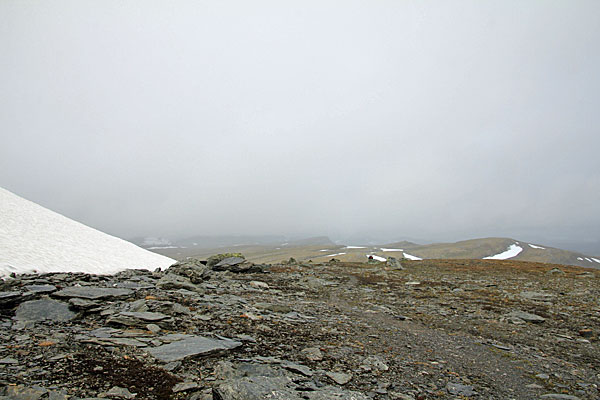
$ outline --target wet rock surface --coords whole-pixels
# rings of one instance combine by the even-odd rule
[[[224,399],[355,399],[599,399],[600,376],[598,337],[600,330],[600,272],[561,266],[503,261],[449,260],[402,261],[402,267],[380,263],[287,263],[269,266],[256,266],[235,254],[213,259],[211,266],[197,260],[182,262],[165,271],[128,270],[110,277],[73,273],[16,276],[3,280],[0,292],[0,399]],[[559,267],[562,274],[547,273]]]

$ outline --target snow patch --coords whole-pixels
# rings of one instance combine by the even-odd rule
[[[385,262],[386,260],[386,258],[379,256],[371,254],[368,254],[365,256],[369,257],[373,258],[373,259],[378,261]]]
[[[81,272],[96,274],[113,274],[126,269],[147,269],[166,268],[175,263],[175,260],[146,250],[122,239],[109,235],[70,219],[16,195],[0,187],[0,214],[2,222],[0,226],[0,276],[12,273]]]
[[[538,249],[545,249],[544,247],[538,246],[532,244],[528,244],[531,248]]]
[[[409,254],[404,252],[403,254],[405,258],[409,259],[410,260],[422,260],[422,258],[415,256]]]
[[[589,262],[593,262],[592,261],[591,259],[586,257],[585,259]]]
[[[596,262],[599,263],[600,263],[600,260],[592,257],[591,259]]]
[[[147,247],[146,249],[150,250],[159,249],[169,249],[180,248],[177,246],[155,246],[151,247]]]
[[[522,247],[521,247],[516,244],[511,244],[507,250],[501,253],[491,256],[485,257],[482,259],[490,259],[503,260],[512,258],[516,256],[523,250]]]
[[[342,253],[337,253],[329,255],[322,256],[325,257],[332,257],[347,254],[344,252],[340,252]]]
[[[344,248],[349,249],[363,249],[367,247],[362,246],[347,246]]]
[[[579,257],[577,257],[578,260],[583,261],[583,258]]]
[[[403,251],[403,249],[386,248],[379,248],[384,252],[396,252]]]

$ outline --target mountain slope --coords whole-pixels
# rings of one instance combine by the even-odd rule
[[[110,274],[130,268],[139,268],[148,269],[165,268],[176,262],[171,259],[143,249],[131,243],[84,225],[18,196],[0,187],[0,276],[12,273],[39,272],[84,272],[98,274]]]

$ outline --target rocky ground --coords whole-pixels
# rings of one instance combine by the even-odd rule
[[[378,263],[293,263],[257,266],[234,257],[206,265],[198,261],[183,262],[165,271],[130,270],[111,276],[65,273],[15,276],[0,282],[0,399],[215,399],[220,400],[267,399],[600,399],[600,355],[598,337],[600,330],[600,271],[544,264],[485,260],[446,260],[402,261],[402,265]]]

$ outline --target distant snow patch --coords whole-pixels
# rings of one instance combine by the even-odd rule
[[[579,257],[577,257],[578,260],[583,261],[583,258]]]
[[[531,248],[538,249],[545,249],[544,247],[538,246],[532,244],[528,244]]]
[[[373,259],[378,261],[385,262],[386,260],[386,258],[375,255],[369,254],[366,256],[369,257],[373,258]]]
[[[592,257],[592,260],[598,263],[600,263],[600,260]]]
[[[586,257],[585,259],[589,262],[593,262],[592,261],[591,259]]]
[[[325,257],[332,257],[347,254],[344,252],[340,252],[342,253],[337,253],[329,255],[322,256]]]
[[[382,248],[380,249],[384,252],[396,252],[403,251],[403,249],[386,248]]]
[[[322,252],[326,252],[330,250],[328,249],[322,249],[318,251]]]
[[[363,249],[367,247],[362,246],[347,246],[344,248],[349,249]]]
[[[147,247],[146,249],[150,250],[159,249],[169,249],[180,248],[177,246],[155,246],[151,247]]]
[[[422,260],[422,258],[415,256],[409,254],[404,252],[403,254],[405,258],[409,259],[410,260]]]
[[[482,259],[490,259],[503,260],[512,258],[516,256],[523,250],[522,247],[521,247],[516,244],[512,244],[507,250],[501,253],[491,256],[485,257]]]

